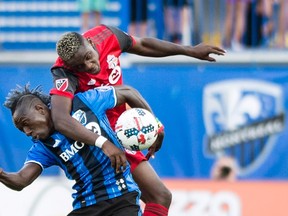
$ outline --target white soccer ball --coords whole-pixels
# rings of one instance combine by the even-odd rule
[[[133,108],[125,111],[121,115],[118,119],[115,127],[115,131],[118,138],[120,142],[125,148],[136,151],[139,151],[147,149],[154,143],[158,135],[157,133],[158,129],[158,124],[156,120],[155,116],[148,111],[144,109],[140,108]]]

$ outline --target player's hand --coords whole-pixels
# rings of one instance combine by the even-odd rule
[[[107,141],[103,144],[102,149],[103,153],[108,156],[111,162],[111,166],[114,168],[116,173],[118,173],[126,169],[127,164],[127,160],[125,154],[125,152],[117,147],[112,143],[108,141]]]
[[[159,150],[160,150],[161,147],[164,139],[164,131],[163,131],[159,133],[157,138],[153,144],[148,150],[148,153],[146,155],[146,159],[149,160],[151,156],[153,159],[156,151],[157,152]]]
[[[226,53],[224,49],[214,46],[208,45],[201,43],[192,48],[191,51],[188,51],[189,55],[195,58],[197,58],[201,60],[206,60],[212,62],[216,61],[215,58],[213,58],[209,56],[210,54],[223,55]]]
[[[163,124],[159,121],[160,120],[156,118],[158,125],[157,136],[158,134],[157,138],[153,144],[148,150],[148,152],[146,156],[146,159],[149,160],[151,156],[153,158],[154,158],[155,152],[159,151],[162,145],[164,138],[164,128]]]

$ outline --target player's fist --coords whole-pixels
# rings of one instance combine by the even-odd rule
[[[111,166],[115,169],[116,173],[121,172],[121,171],[126,169],[127,164],[127,160],[125,154],[126,153],[117,147],[112,143],[108,141],[107,141],[103,144],[102,149],[103,153],[110,158]]]
[[[159,151],[162,146],[162,145],[164,138],[164,127],[162,123],[160,122],[158,118],[156,118],[156,119],[158,126],[157,134],[158,134],[157,138],[153,144],[148,150],[148,152],[146,156],[147,160],[151,159],[150,158],[150,157],[154,158],[154,156],[155,152]]]

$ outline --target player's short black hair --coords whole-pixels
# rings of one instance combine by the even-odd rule
[[[75,54],[79,49],[82,44],[83,46],[84,41],[83,36],[80,34],[76,32],[68,32],[64,34],[63,34],[56,44],[56,50],[59,57],[64,61],[69,61]]]
[[[24,103],[22,102],[32,101],[32,99],[36,98],[40,99],[43,103],[49,107],[50,105],[51,98],[50,95],[45,94],[42,92],[42,88],[40,85],[34,88],[35,89],[30,89],[30,84],[28,83],[23,87],[22,87],[19,85],[17,85],[15,89],[11,89],[6,98],[6,101],[4,102],[4,106],[11,110],[12,114],[12,116],[18,106],[22,104]]]

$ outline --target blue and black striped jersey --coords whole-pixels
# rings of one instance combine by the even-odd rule
[[[43,169],[55,165],[60,166],[64,171],[67,177],[75,182],[73,187],[76,191],[73,195],[74,200],[72,208],[76,209],[94,204],[101,201],[117,197],[130,191],[136,191],[140,192],[137,185],[132,178],[129,165],[123,172],[116,174],[112,167],[109,159],[100,148],[69,139],[57,132],[56,132],[47,139],[41,141],[35,140],[33,145],[29,152],[25,163],[33,162],[39,164]],[[101,87],[84,92],[76,94],[73,101],[72,116],[87,128],[107,138],[119,148],[123,148],[119,143],[114,132],[111,128],[105,113],[107,109],[113,108],[116,104],[116,99],[114,87]]]

